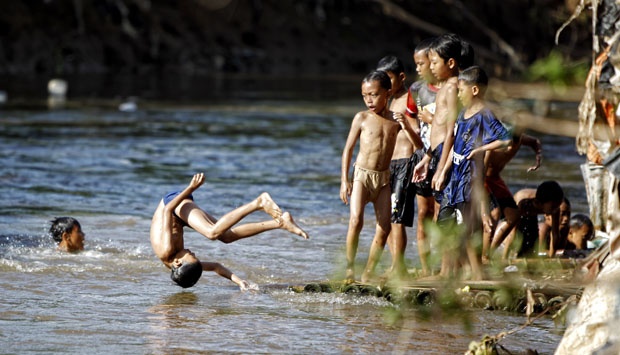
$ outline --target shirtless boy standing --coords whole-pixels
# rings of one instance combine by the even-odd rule
[[[391,197],[392,208],[391,213],[391,230],[387,241],[392,257],[392,265],[387,273],[388,277],[405,278],[407,273],[404,257],[407,241],[406,227],[413,227],[415,207],[415,186],[411,181],[413,166],[412,156],[416,150],[422,148],[422,140],[415,136],[416,142],[409,141],[409,136],[405,130],[401,130],[397,135],[394,150],[391,158],[390,169],[391,175],[390,184],[392,192]],[[404,84],[406,77],[402,61],[395,56],[387,56],[378,61],[377,70],[386,72],[390,78],[392,86],[392,93],[389,109],[395,114],[406,114],[408,91]],[[412,117],[405,115],[405,119],[414,127],[415,122]]]
[[[187,226],[195,230],[211,240],[219,240],[225,243],[230,243],[245,238],[251,237],[266,231],[276,229],[282,229],[308,239],[308,234],[298,226],[288,212],[283,212],[267,193],[263,193],[251,202],[233,210],[223,216],[218,220],[203,210],[194,202],[192,193],[204,183],[204,174],[200,173],[194,175],[189,185],[182,191],[169,193],[162,199],[153,215],[150,233],[150,238],[153,250],[167,268],[171,268],[171,279],[180,286],[185,288],[193,286],[199,279],[203,271],[213,271],[237,284],[244,291],[252,286],[246,281],[241,279],[219,263],[213,262],[199,262],[194,253],[184,247],[183,227]],[[261,210],[273,218],[263,222],[257,222],[235,225],[249,214]]]
[[[402,113],[393,113],[388,108],[388,100],[391,94],[391,82],[389,77],[384,71],[373,71],[362,80],[361,93],[368,110],[357,113],[353,119],[342,156],[340,198],[346,204],[350,204],[350,217],[346,240],[346,256],[347,262],[345,278],[351,280],[355,278],[354,264],[361,231],[363,226],[364,208],[368,202],[373,202],[376,218],[376,230],[370,250],[367,264],[361,278],[362,282],[369,281],[380,258],[391,228],[390,217],[390,163],[398,133],[402,128],[407,131],[412,141],[416,134]],[[355,162],[353,182],[348,179],[353,153],[358,140],[360,141],[359,150]]]

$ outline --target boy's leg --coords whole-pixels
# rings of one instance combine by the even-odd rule
[[[433,219],[435,214],[435,201],[432,196],[428,197],[417,195],[418,214],[417,237],[418,251],[422,269],[422,273],[425,277],[431,274],[428,263],[428,259],[430,254],[430,249],[425,232],[424,223]]]
[[[483,274],[480,262],[480,257],[477,251],[482,241],[482,232],[480,228],[482,225],[482,221],[480,217],[480,204],[473,202],[464,205],[462,212],[465,217],[464,221],[465,225],[465,229],[464,240],[463,240],[471,269],[471,280],[483,280]]]
[[[514,229],[520,217],[519,209],[508,207],[503,210],[505,220],[499,224],[496,228],[494,235],[492,239],[490,248],[491,252],[501,245],[502,243],[509,235]],[[511,238],[510,243],[513,242]]]
[[[201,209],[194,203],[187,203],[181,206],[177,212],[182,219],[186,221],[188,225],[206,237],[213,240],[220,240],[226,243],[253,236],[266,231],[280,228],[301,236],[307,238],[306,233],[297,226],[288,212],[283,214],[278,206],[272,199],[268,193],[262,193],[261,195],[249,203],[237,208],[223,216],[217,220]],[[232,227],[249,214],[258,210],[262,210],[271,216],[274,220],[262,222],[250,223],[233,228]]]
[[[350,199],[350,216],[346,239],[346,258],[347,264],[345,274],[345,279],[354,280],[355,276],[354,269],[355,259],[359,241],[359,237],[363,226],[364,212],[364,208],[366,204],[368,194],[362,182],[360,181],[353,181],[353,184]]]
[[[367,263],[364,271],[361,277],[361,282],[366,282],[373,276],[375,268],[380,259],[391,229],[390,216],[391,218],[390,199],[391,192],[388,184],[382,188],[373,204],[374,205],[376,220],[376,231],[371,246]]]
[[[388,243],[392,258],[392,263],[388,273],[388,277],[392,276],[401,277],[399,278],[405,277],[407,273],[404,258],[407,242],[407,238],[405,225],[403,224],[392,223],[388,238]]]

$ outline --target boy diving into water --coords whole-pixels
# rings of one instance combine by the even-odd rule
[[[191,250],[184,248],[183,227],[187,225],[211,240],[219,240],[225,243],[229,243],[256,235],[263,232],[275,229],[282,229],[308,239],[307,233],[298,226],[288,212],[282,212],[279,206],[273,201],[268,193],[263,193],[252,201],[227,213],[218,220],[199,207],[193,200],[192,193],[204,183],[204,173],[199,173],[194,175],[189,185],[183,191],[170,193],[162,199],[153,215],[150,233],[150,239],[154,252],[167,267],[171,269],[171,279],[180,286],[185,288],[193,286],[199,279],[203,271],[213,271],[237,284],[243,291],[252,287],[248,282],[242,279],[220,264],[215,262],[201,262]],[[260,209],[271,216],[271,220],[237,225],[244,217]]]

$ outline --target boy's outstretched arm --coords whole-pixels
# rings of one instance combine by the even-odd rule
[[[530,147],[534,151],[536,155],[536,161],[535,165],[528,168],[528,172],[537,170],[540,166],[542,161],[542,145],[539,139],[529,135],[523,134],[521,138],[522,145]]]
[[[257,286],[246,281],[240,278],[234,274],[228,269],[219,263],[213,262],[201,262],[202,267],[203,271],[212,271],[216,273],[221,276],[230,280],[239,286],[242,291],[250,289],[257,289]]]
[[[510,143],[510,139],[506,139],[508,140],[496,140],[480,147],[473,149],[470,153],[470,154],[465,158],[469,160],[473,158],[479,153],[485,152],[493,150],[507,147]]]

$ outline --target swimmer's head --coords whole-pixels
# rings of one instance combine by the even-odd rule
[[[562,203],[564,199],[564,193],[562,189],[559,184],[555,181],[545,181],[538,186],[535,197],[538,202],[542,205],[543,213],[548,214],[552,213],[559,208]]]
[[[192,287],[200,278],[202,273],[202,266],[199,260],[187,249],[180,258],[176,259],[171,265],[171,279],[180,286],[184,288]]]
[[[58,243],[60,248],[69,251],[78,251],[84,249],[84,233],[82,232],[80,223],[75,218],[69,217],[58,217],[51,221],[49,232],[53,239]]]

